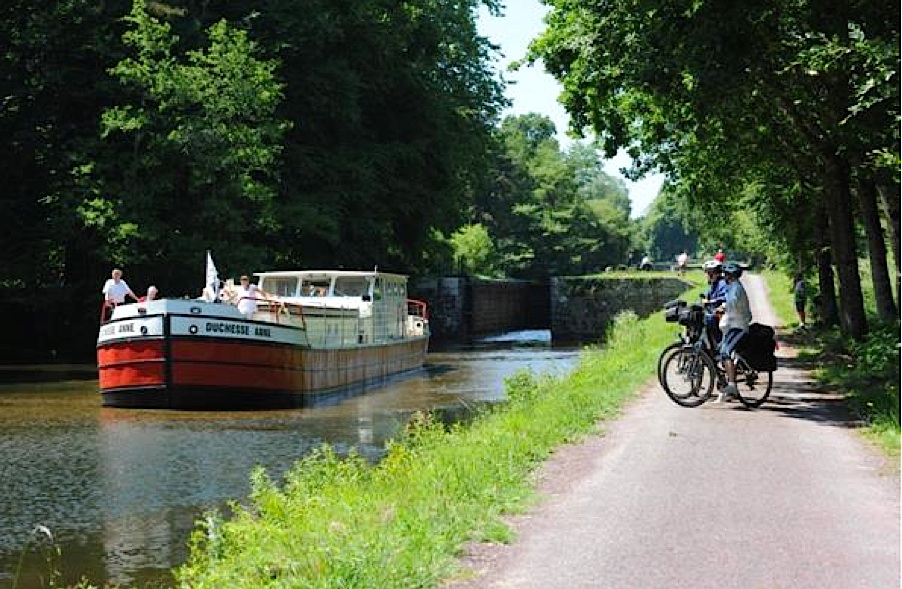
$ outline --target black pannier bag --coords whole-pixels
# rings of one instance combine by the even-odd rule
[[[775,354],[776,345],[775,332],[772,327],[756,323],[749,325],[749,330],[737,344],[736,352],[743,357],[754,370],[766,372],[777,370],[777,362]]]
[[[679,315],[678,321],[681,325],[688,326],[697,326],[703,324],[704,320],[704,310],[701,304],[693,304],[682,309]]]
[[[668,322],[677,322],[679,319],[681,310],[687,306],[686,301],[680,300],[670,300],[664,305],[665,319]]]

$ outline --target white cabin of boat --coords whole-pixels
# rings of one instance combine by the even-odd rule
[[[375,271],[304,270],[300,271],[272,271],[256,273],[259,288],[275,299],[275,304],[263,302],[254,318],[258,320],[269,320],[275,312],[278,321],[305,328],[309,345],[313,347],[340,347],[365,344],[377,344],[429,334],[424,304],[407,299],[407,276]]]

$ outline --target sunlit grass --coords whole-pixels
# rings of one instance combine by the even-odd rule
[[[768,298],[775,313],[779,321],[779,327],[786,328],[795,327],[799,326],[797,314],[795,310],[792,278],[782,271],[768,270],[761,273],[767,283],[768,289]]]
[[[194,587],[427,588],[455,574],[459,554],[467,540],[509,542],[512,533],[501,516],[522,511],[534,501],[534,470],[560,446],[597,430],[599,419],[611,417],[654,373],[658,353],[674,335],[660,314],[642,322],[632,315],[621,316],[612,329],[606,347],[584,349],[577,368],[571,374],[556,376],[520,372],[507,380],[508,403],[485,412],[468,425],[447,428],[427,415],[417,417],[402,437],[389,445],[385,458],[374,467],[355,455],[341,459],[327,446],[300,461],[287,476],[281,488],[261,472],[254,473],[251,503],[228,520],[211,517],[194,535],[190,561],[176,572],[180,585]]]

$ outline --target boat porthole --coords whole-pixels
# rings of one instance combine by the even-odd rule
[[[148,331],[147,327],[146,326],[142,326],[140,330],[142,335],[147,335]]]
[[[195,325],[191,325],[189,328],[189,333],[192,335],[196,335],[198,331],[198,327]]]
[[[193,307],[193,306],[189,308],[191,314],[200,314],[201,312],[201,308],[199,307]]]

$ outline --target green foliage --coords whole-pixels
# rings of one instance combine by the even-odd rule
[[[898,456],[900,449],[900,384],[900,348],[898,326],[881,326],[871,331],[865,338],[858,342],[825,333],[819,341],[818,352],[821,358],[833,356],[832,361],[824,363],[820,375],[823,382],[845,392],[851,409],[867,425],[867,433],[876,439],[887,452]]]
[[[696,252],[698,245],[695,231],[687,228],[688,223],[684,220],[685,212],[680,208],[680,204],[673,194],[665,188],[653,202],[647,215],[641,219],[640,232],[639,230],[641,250],[649,254],[653,260],[660,260],[675,261],[676,257],[684,250],[691,255]]]
[[[672,329],[659,316],[643,321],[629,314],[617,320],[604,348],[585,349],[575,372],[560,376],[519,373],[506,381],[508,403],[482,414],[470,426],[447,428],[429,414],[415,414],[402,437],[388,445],[385,458],[372,467],[354,455],[342,460],[325,447],[295,465],[281,490],[260,472],[254,473],[252,504],[226,521],[210,516],[196,530],[188,563],[176,571],[179,587],[299,587],[420,588],[436,586],[455,573],[460,548],[466,541],[511,541],[511,533],[501,516],[521,512],[533,501],[532,474],[557,446],[596,430],[598,417],[611,416],[654,371],[658,352],[672,336]]]
[[[725,241],[734,251],[755,257],[779,253],[806,267],[828,239],[836,259],[844,329],[857,337],[867,331],[859,278],[852,270],[857,256],[852,207],[848,206],[857,181],[868,181],[899,152],[898,7],[875,1],[833,3],[829,10],[807,0],[788,6],[766,3],[719,3],[690,5],[676,0],[659,2],[549,0],[548,28],[531,45],[528,61],[542,61],[564,86],[563,101],[571,116],[573,131],[593,130],[609,156],[626,148],[634,160],[634,177],[654,169],[666,173],[676,195],[692,214],[683,216],[705,241]],[[815,222],[823,215],[829,218],[829,237]],[[726,227],[725,235],[712,227]],[[850,170],[860,174],[854,182]]]
[[[454,257],[462,270],[469,274],[494,275],[493,262],[495,256],[494,247],[490,235],[484,226],[477,224],[471,224],[459,228],[450,238],[454,253]]]
[[[884,326],[872,330],[862,341],[851,340],[832,330],[817,330],[807,333],[803,355],[814,360],[821,367],[816,373],[821,385],[843,392],[853,413],[865,422],[868,434],[876,439],[887,452],[898,455],[900,444],[900,353],[899,329],[896,325]],[[786,272],[774,270],[764,273],[769,289],[769,298],[784,326],[794,323],[795,314],[792,295],[792,281]]]
[[[547,117],[529,114],[507,117],[502,123],[498,137],[499,144],[495,167],[495,179],[477,198],[472,216],[487,228],[495,244],[498,255],[497,268],[506,274],[519,277],[530,277],[593,272],[624,261],[631,237],[628,196],[624,185],[604,173],[597,152],[589,146],[577,145],[568,152],[562,152],[555,138],[554,124]]]
[[[0,298],[23,325],[12,331],[33,334],[33,318],[20,307],[34,303],[49,334],[62,328],[86,335],[95,328],[97,290],[111,264],[123,265],[132,285],[155,282],[168,297],[195,294],[203,269],[203,250],[211,249],[224,276],[273,267],[378,267],[413,273],[450,265],[446,237],[464,222],[474,194],[489,181],[492,134],[504,101],[501,82],[493,76],[491,45],[475,29],[476,8],[499,9],[494,0],[415,0],[401,4],[385,0],[310,0],[302,9],[284,0],[261,4],[184,2],[174,6],[157,2],[132,5],[131,1],[38,3],[13,0],[0,6],[0,55],[4,84],[0,124],[0,169],[10,188],[2,197],[10,229],[0,239],[7,256]],[[45,312],[66,297],[64,318]],[[90,355],[94,343],[73,340],[71,346]],[[86,317],[89,325],[73,325],[73,320]]]
[[[176,54],[178,40],[168,24],[149,15],[142,0],[136,0],[127,21],[130,27],[122,38],[133,52],[110,71],[127,87],[133,100],[107,109],[101,118],[108,149],[132,154],[96,171],[98,193],[117,196],[95,197],[78,209],[93,213],[83,219],[89,224],[102,211],[107,231],[131,236],[113,256],[134,263],[180,258],[181,252],[230,251],[232,264],[259,264],[266,254],[255,247],[253,236],[279,228],[274,199],[282,137],[290,125],[275,118],[284,87],[275,79],[276,61],[257,59],[258,48],[245,33],[220,20],[207,30],[208,47]],[[196,271],[196,261],[182,258],[168,270],[184,284]],[[179,214],[190,201],[195,211],[192,215]],[[125,233],[122,226],[133,228]]]

